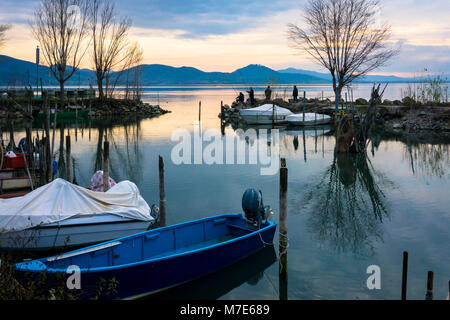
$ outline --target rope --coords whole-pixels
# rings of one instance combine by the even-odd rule
[[[4,150],[2,145],[0,142],[0,154],[1,158],[0,163],[0,168],[3,168],[4,156]]]

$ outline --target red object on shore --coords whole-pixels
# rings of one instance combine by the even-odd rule
[[[24,155],[28,162],[29,154],[16,153],[16,157],[10,157],[7,155],[6,154],[4,158],[5,160],[5,167],[8,168],[16,169],[19,168],[25,168]]]

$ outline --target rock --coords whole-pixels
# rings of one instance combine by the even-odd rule
[[[415,102],[415,100],[408,96],[402,99],[402,103],[405,105],[413,105]]]
[[[368,103],[368,101],[362,98],[358,98],[357,100],[356,98],[355,104],[358,105],[367,105]]]

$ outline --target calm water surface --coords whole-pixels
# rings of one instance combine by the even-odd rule
[[[280,156],[286,158],[289,171],[288,204],[288,299],[400,299],[401,289],[402,251],[409,251],[408,299],[424,299],[426,291],[427,270],[434,271],[434,297],[443,300],[447,295],[450,276],[450,200],[449,141],[439,140],[420,142],[412,139],[379,135],[369,147],[368,157],[342,155],[338,157],[334,155],[335,137],[326,129],[301,131],[283,132],[279,144]],[[167,224],[173,224],[229,212],[241,212],[241,198],[244,191],[250,187],[262,190],[265,204],[270,204],[275,212],[273,220],[278,221],[279,176],[260,176],[260,165],[174,165],[170,159],[172,148],[178,143],[171,141],[172,132],[178,128],[194,131],[194,123],[198,118],[198,101],[202,101],[202,130],[222,128],[218,116],[221,100],[230,105],[241,88],[215,87],[211,88],[147,88],[143,99],[151,103],[157,103],[173,112],[157,118],[138,121],[119,119],[115,121],[103,120],[90,123],[69,124],[65,129],[72,137],[72,152],[77,180],[82,185],[89,185],[91,176],[101,163],[102,135],[107,134],[110,141],[111,175],[116,181],[130,180],[136,183],[149,204],[158,203],[158,155],[164,156],[167,206]],[[277,249],[269,248],[254,256],[211,276],[151,298],[242,299],[279,299],[278,265],[276,261]],[[366,268],[371,265],[378,265],[381,269],[381,290],[368,290]],[[354,98],[368,95],[371,86],[362,86]],[[400,89],[394,86],[386,98],[394,99]],[[233,136],[237,133],[229,126],[223,129],[225,136]],[[59,147],[59,131],[57,131],[55,149]],[[18,131],[16,140],[22,138],[25,133]],[[320,95],[323,88],[317,87],[316,93]],[[274,248],[279,248],[277,235]]]

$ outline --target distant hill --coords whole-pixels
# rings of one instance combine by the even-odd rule
[[[356,81],[361,83],[368,82],[403,82],[414,81],[414,79],[409,78],[405,78],[394,76],[387,76],[371,75],[367,75],[362,77]],[[300,69],[290,68],[279,70],[277,71],[281,73],[292,74],[298,74],[315,76],[324,80],[331,81],[332,78],[330,74]]]
[[[236,70],[230,73],[222,72],[205,72],[192,67],[174,67],[158,64],[151,64],[149,65],[141,65],[142,69],[142,85],[146,86],[153,85],[191,85],[214,84],[233,84],[256,85],[279,84],[296,84],[329,83],[331,77],[329,74],[306,70],[291,68],[276,71],[265,66],[253,64]],[[36,67],[35,63],[25,61],[2,55],[0,55],[0,86],[24,86],[30,83],[34,88],[36,85]],[[75,86],[79,84],[85,86],[90,84],[95,87],[95,76],[93,71],[88,69],[80,70],[68,80],[65,84]],[[376,76],[370,75],[361,79],[357,82],[401,82],[414,81],[414,79],[391,76]],[[49,68],[41,65],[39,68],[39,77],[42,78],[44,86],[52,85],[57,87],[58,83],[49,72]]]
[[[144,85],[161,85],[165,84],[180,85],[187,84],[191,85],[196,84],[268,84],[306,83],[323,82],[324,80],[320,78],[307,75],[293,74],[284,74],[260,65],[251,65],[237,70],[231,73],[217,72],[206,72],[190,67],[179,67],[179,68],[156,64],[150,65],[143,65],[143,75],[142,77]]]
[[[35,63],[30,62],[17,59],[4,55],[0,55],[0,86],[25,86],[29,84],[34,88],[36,85],[36,78],[37,72]],[[66,83],[66,85],[78,85],[79,82],[82,85],[88,85],[90,80],[93,85],[95,83],[95,76],[93,71],[86,69],[81,69],[74,74]],[[48,67],[40,65],[39,68],[39,78],[42,78],[43,86],[56,86],[60,84],[55,80]]]

